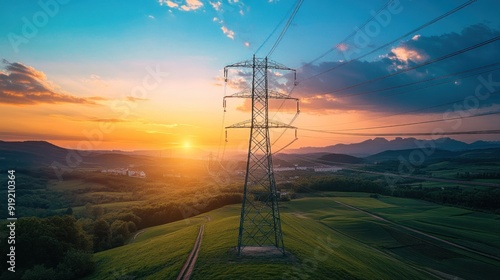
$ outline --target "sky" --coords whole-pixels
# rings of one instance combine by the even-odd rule
[[[498,129],[500,85],[500,41],[499,1],[493,0],[465,1],[360,0],[356,1],[305,0],[276,48],[270,52],[297,2],[289,0],[226,0],[214,1],[192,0],[97,1],[57,0],[8,0],[0,2],[0,112],[0,141],[45,140],[66,148],[139,150],[144,149],[200,149],[218,151],[225,145],[229,149],[245,151],[248,144],[248,130],[229,129],[226,138],[224,127],[250,119],[250,101],[242,99],[228,99],[225,113],[222,105],[223,97],[248,89],[250,73],[241,69],[229,71],[228,82],[223,81],[224,66],[258,57],[265,57],[297,70],[297,82],[294,86],[293,75],[285,71],[269,72],[269,88],[300,99],[300,115],[295,116],[295,102],[271,102],[269,117],[298,128],[297,138],[288,148],[358,142],[379,136],[391,139],[399,135],[428,134],[414,137],[428,139],[456,132]],[[272,130],[271,135],[274,151],[284,147],[296,138],[294,130]],[[480,140],[499,141],[500,135],[452,135],[456,139],[470,142]],[[441,19],[432,21],[466,2],[471,3]]]

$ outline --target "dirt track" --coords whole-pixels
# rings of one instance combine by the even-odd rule
[[[181,270],[177,278],[177,280],[189,280],[194,269],[195,264],[198,256],[201,245],[202,240],[204,231],[204,225],[203,223],[200,227],[197,238],[194,245],[192,250],[188,257],[188,258]]]

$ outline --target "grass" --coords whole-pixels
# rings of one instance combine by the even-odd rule
[[[272,260],[255,258],[251,259],[240,259],[230,250],[236,246],[239,217],[237,209],[233,207],[228,210],[233,215],[207,223],[205,230],[205,235],[199,258],[195,268],[195,272],[192,279],[288,279],[310,277],[314,279],[356,279],[372,277],[372,279],[395,278],[399,276],[415,279],[425,278],[418,271],[408,267],[402,262],[387,255],[382,255],[376,250],[355,241],[310,218],[297,217],[291,213],[283,213],[283,230],[287,250],[292,256]],[[225,208],[214,212],[226,211]]]
[[[180,221],[170,224],[161,226],[161,229],[151,229],[152,232],[163,230],[163,234],[152,235],[148,238],[143,238],[137,242],[102,252],[96,253],[94,257],[96,261],[96,271],[85,279],[130,279],[126,277],[136,277],[132,279],[175,279],[187,258],[191,250],[199,228],[195,225],[185,226],[184,221]]]
[[[500,272],[500,262],[492,260],[424,238],[401,227],[378,219],[360,211],[338,204],[335,200],[369,211],[396,223],[417,229],[474,249],[493,254],[500,249],[498,236],[500,220],[494,215],[438,205],[416,200],[387,197],[376,199],[357,195],[351,197],[344,193],[337,193],[327,197],[308,197],[281,204],[282,226],[287,256],[273,259],[259,258],[239,258],[234,251],[237,241],[240,210],[240,205],[231,205],[185,220],[146,229],[133,243],[96,254],[97,270],[87,279],[118,279],[126,277],[137,279],[175,279],[194,244],[199,224],[205,223],[205,231],[200,253],[191,279],[389,279],[432,279],[436,276],[452,278],[456,276],[468,279],[494,279]]]

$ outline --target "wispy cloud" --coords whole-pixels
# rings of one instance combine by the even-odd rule
[[[177,8],[179,5],[177,3],[167,0],[168,1],[162,0],[160,0],[158,1],[160,5],[165,5],[171,8]]]
[[[214,10],[219,11],[221,10],[222,3],[220,1],[214,2],[209,1],[210,5],[212,6]]]
[[[232,40],[235,40],[237,34],[236,33],[225,20],[225,14],[228,14],[232,16],[237,15],[240,17],[245,15],[245,11],[249,12],[249,8],[241,0],[213,1],[187,0],[158,0],[158,3],[162,6],[166,6],[170,8],[169,12],[171,13],[176,10],[186,12],[199,10],[205,6],[204,3],[208,3],[207,6],[211,7],[216,14],[216,16],[212,17],[212,21],[218,24],[220,28],[224,35]],[[250,42],[242,42],[246,47],[250,47]],[[204,14],[206,11],[204,8],[203,10]]]
[[[158,3],[163,6],[164,5],[168,6],[170,8],[179,10],[184,11],[192,11],[197,10],[203,7],[204,5],[201,1],[197,0],[158,0]]]
[[[123,119],[113,118],[98,118],[96,119],[91,119],[88,121],[95,122],[101,122],[112,123],[116,123],[129,122]]]
[[[2,60],[5,65],[5,70],[0,72],[0,103],[18,105],[31,105],[47,103],[51,104],[60,103],[95,104],[95,101],[100,99],[95,97],[85,98],[79,97],[63,92],[58,85],[49,81],[44,73],[24,64],[16,62],[11,63],[6,60]]]
[[[100,76],[95,74],[92,74],[88,77],[90,78],[85,78],[82,80],[83,82],[99,88],[104,88],[108,87],[108,85]]]
[[[131,96],[127,96],[126,99],[128,101],[133,102],[142,101],[146,101],[149,99],[145,98],[140,98]]]
[[[229,29],[225,26],[223,25],[221,28],[221,29],[226,36],[231,39],[234,40],[235,32]]]

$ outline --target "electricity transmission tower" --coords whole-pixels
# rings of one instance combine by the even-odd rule
[[[298,99],[289,97],[284,94],[268,89],[268,70],[278,70],[293,71],[295,80],[296,76],[295,70],[264,58],[257,58],[253,55],[253,59],[229,65],[224,68],[224,76],[227,83],[228,68],[251,68],[252,74],[251,90],[238,93],[224,97],[224,108],[226,103],[226,98],[251,98],[252,108],[252,116],[250,120],[234,124],[225,128],[250,128],[250,134],[242,205],[238,241],[238,255],[246,248],[253,247],[275,247],[284,254],[285,250],[282,234],[275,179],[273,169],[269,128],[296,128],[280,122],[269,120],[269,99],[289,99],[297,101],[297,112],[299,111],[298,104]]]

